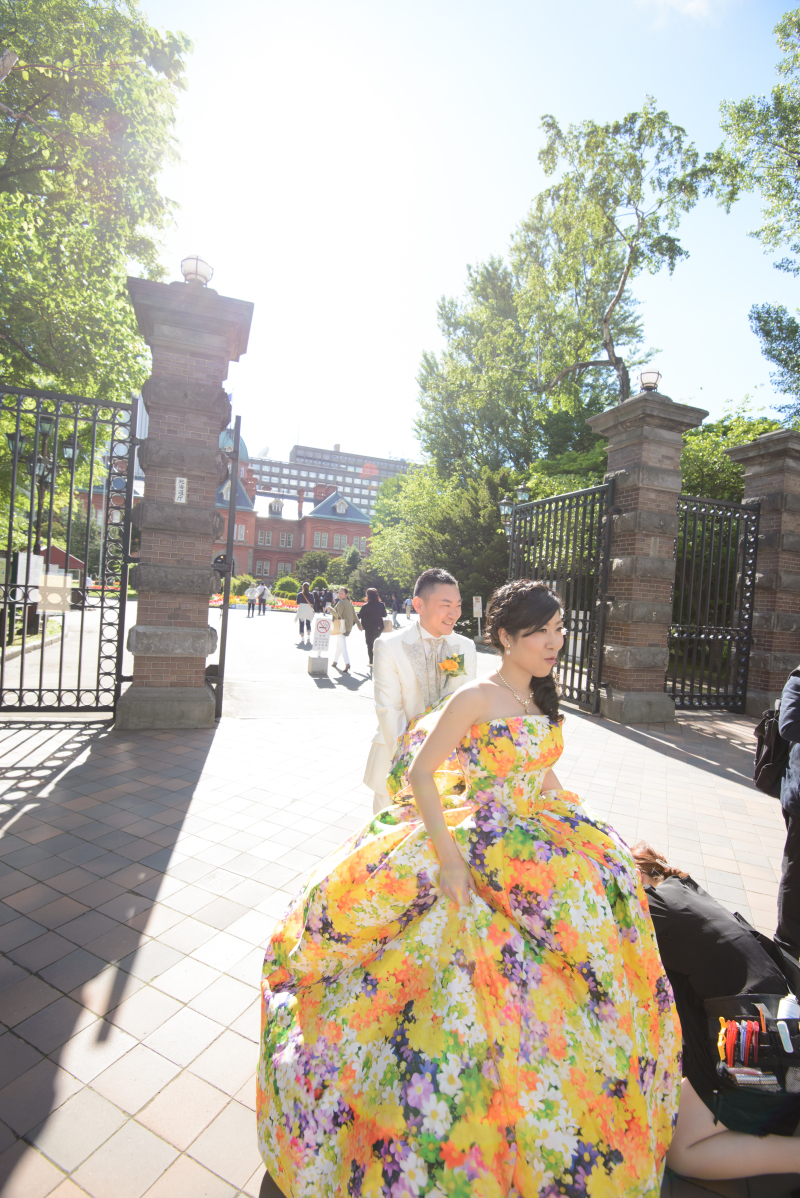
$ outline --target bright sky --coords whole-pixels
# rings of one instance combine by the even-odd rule
[[[420,459],[414,428],[420,355],[442,345],[435,317],[439,297],[463,294],[466,266],[506,252],[513,231],[545,182],[537,161],[540,115],[550,111],[563,123],[612,120],[638,108],[649,92],[705,151],[719,143],[719,102],[770,91],[778,55],[772,29],[787,5],[768,0],[495,0],[225,0],[141,0],[153,25],[186,31],[196,42],[179,116],[183,164],[165,174],[164,190],[182,206],[164,258],[174,279],[182,256],[198,253],[212,264],[219,293],[256,303],[248,353],[228,376],[249,450],[284,458],[294,442]],[[720,414],[727,400],[752,395],[756,407],[769,407],[776,397],[746,313],[754,302],[783,302],[794,312],[798,284],[779,272],[747,232],[758,225],[758,203],[748,199],[729,216],[707,200],[682,225],[682,239],[692,257],[674,272],[636,281],[647,336],[665,393]]]

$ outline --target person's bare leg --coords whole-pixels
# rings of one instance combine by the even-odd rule
[[[728,1130],[720,1123],[715,1124],[713,1114],[696,1093],[688,1080],[683,1079],[678,1117],[674,1135],[666,1156],[666,1162],[670,1169],[681,1175],[700,1179],[717,1180],[746,1177],[763,1174],[800,1173],[800,1139],[775,1135],[760,1137]]]

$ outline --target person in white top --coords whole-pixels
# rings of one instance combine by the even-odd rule
[[[376,814],[390,803],[386,780],[399,737],[404,733],[410,720],[467,682],[475,679],[477,672],[477,654],[474,642],[452,631],[461,614],[461,596],[456,579],[446,571],[434,567],[418,577],[414,590],[413,607],[420,619],[407,627],[375,640],[373,675],[374,697],[379,726],[372,743],[363,782],[374,792],[373,810]],[[451,657],[456,662],[456,670],[441,670],[440,665]],[[457,661],[463,655],[463,664]]]
[[[255,612],[255,608],[258,592],[256,585],[252,585],[244,592],[248,603],[247,618],[254,617]]]

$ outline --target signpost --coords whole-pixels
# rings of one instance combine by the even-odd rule
[[[476,617],[478,621],[478,641],[481,641],[481,618],[483,614],[482,597],[480,596],[473,596],[473,617]]]
[[[327,655],[329,647],[332,622],[328,616],[319,616],[314,619],[313,630],[312,651],[308,659],[308,672],[313,675],[327,675],[328,662]]]

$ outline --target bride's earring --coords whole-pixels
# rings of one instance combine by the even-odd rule
[[[510,656],[511,652],[510,646],[509,648],[507,645],[505,652],[506,656]]]

